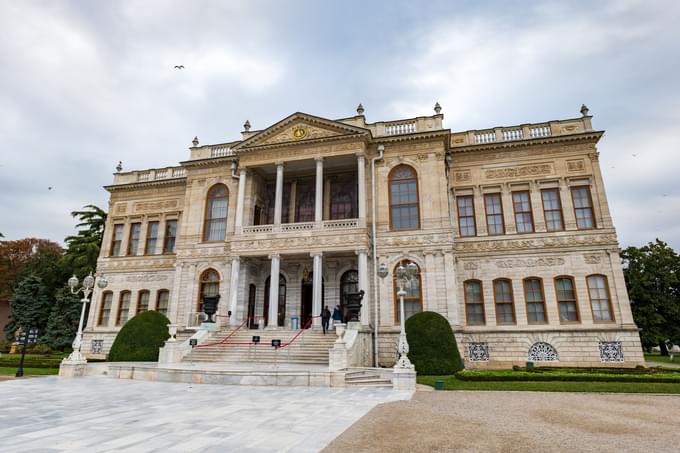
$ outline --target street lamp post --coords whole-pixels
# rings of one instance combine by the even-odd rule
[[[398,352],[400,356],[394,368],[407,369],[413,369],[414,367],[408,358],[409,347],[405,331],[404,298],[406,294],[405,287],[411,284],[416,276],[418,268],[415,263],[410,262],[405,267],[401,263],[397,268],[396,273],[399,284],[399,288],[397,295],[400,300],[400,330],[398,346]]]
[[[78,288],[79,281],[75,275],[68,279],[68,284],[72,294],[84,293],[81,300],[82,306],[77,334],[72,344],[73,352],[62,362],[69,364],[83,364],[87,362],[86,358],[81,353],[81,349],[83,329],[86,305],[89,301],[90,296],[94,287],[95,279],[91,271],[88,276],[84,278],[82,286]],[[101,289],[106,288],[108,281],[103,277],[99,277],[97,281],[97,286]]]

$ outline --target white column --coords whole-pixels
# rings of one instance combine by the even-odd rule
[[[366,225],[366,197],[365,174],[365,158],[362,152],[362,154],[357,155],[357,167],[358,189],[358,209],[359,225],[363,227]]]
[[[320,224],[323,219],[323,157],[315,157],[316,165],[316,178],[315,201],[315,223]]]
[[[360,250],[356,252],[358,257],[358,289],[364,291],[364,296],[362,302],[362,306],[360,314],[360,320],[362,325],[368,325],[370,317],[370,297],[368,283],[368,255],[366,250]]]
[[[318,252],[309,254],[313,257],[313,298],[312,315],[316,317],[313,320],[313,327],[321,327],[321,320],[320,316],[322,308],[322,286],[323,282],[322,277],[322,253]]]
[[[275,198],[274,221],[274,225],[280,225],[282,220],[281,218],[282,214],[283,183],[283,173],[284,167],[282,162],[276,162],[276,183]]]
[[[246,182],[247,172],[246,168],[241,168],[240,170],[238,190],[237,200],[237,204],[235,220],[235,233],[240,233],[243,225],[243,219],[245,199]]]
[[[229,309],[231,312],[231,316],[229,319],[229,324],[234,325],[240,320],[237,315],[238,295],[238,290],[240,270],[240,257],[237,256],[232,258],[231,267],[231,273],[229,295]]]
[[[270,256],[271,262],[270,287],[269,294],[269,303],[268,328],[272,328],[274,329],[278,327],[278,310],[279,288],[280,262],[280,257],[277,253]]]

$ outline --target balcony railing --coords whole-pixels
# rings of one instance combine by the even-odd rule
[[[222,145],[216,145],[211,147],[210,153],[212,158],[220,157],[231,156],[234,154],[230,146]]]
[[[354,219],[332,220],[323,221],[319,226],[314,222],[285,223],[278,226],[272,224],[264,225],[246,226],[242,227],[242,234],[255,234],[284,233],[321,230],[326,231],[346,230],[359,228],[360,224],[359,219]]]
[[[113,185],[127,184],[139,182],[143,182],[158,181],[178,178],[182,178],[186,176],[186,168],[182,167],[167,167],[165,168],[153,169],[120,173],[115,173],[114,178]]]

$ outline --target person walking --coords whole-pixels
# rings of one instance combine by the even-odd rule
[[[336,305],[333,312],[332,317],[333,321],[333,325],[336,325],[342,323],[342,312],[339,305]]]
[[[325,335],[327,330],[328,330],[330,318],[331,318],[331,313],[328,308],[328,306],[325,306],[321,313],[323,334],[324,333]]]

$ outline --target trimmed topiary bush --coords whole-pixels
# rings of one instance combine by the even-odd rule
[[[423,375],[450,375],[464,368],[462,363],[453,332],[448,321],[440,314],[433,312],[422,312],[412,316],[406,320],[405,327],[410,350],[408,357],[414,365],[418,374]]]
[[[108,355],[108,361],[158,361],[159,349],[169,337],[168,327],[166,326],[171,322],[162,314],[155,311],[146,311],[135,316],[126,322],[116,337]]]

